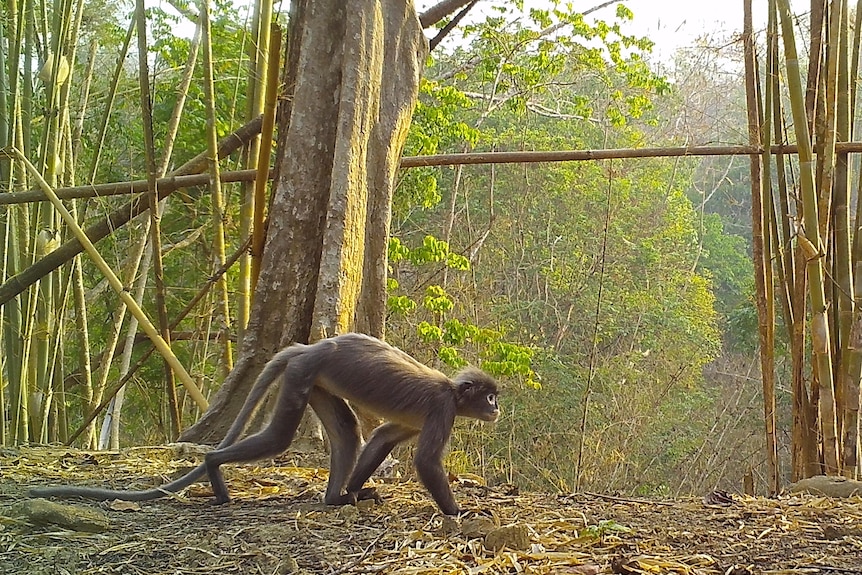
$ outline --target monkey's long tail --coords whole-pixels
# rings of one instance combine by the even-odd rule
[[[176,493],[194,483],[206,474],[206,464],[203,463],[185,475],[171,482],[156,488],[139,491],[114,490],[94,487],[62,486],[34,487],[30,491],[31,497],[81,497],[94,500],[106,500],[117,499],[127,501],[145,501],[159,498],[171,493]],[[264,396],[273,382],[284,373],[288,362],[293,358],[305,352],[309,345],[295,344],[278,353],[267,363],[255,382],[241,410],[218,447],[222,448],[233,444],[242,432]]]
[[[153,489],[138,491],[115,490],[92,487],[62,486],[34,487],[30,491],[30,496],[35,497],[81,497],[94,500],[107,500],[116,499],[128,501],[142,501],[156,499],[172,493],[176,493],[194,483],[201,477],[206,474],[206,465],[202,464],[174,481]]]

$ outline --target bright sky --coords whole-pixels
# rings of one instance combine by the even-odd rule
[[[659,60],[671,60],[677,48],[693,45],[698,38],[707,35],[716,40],[728,39],[742,32],[743,20],[743,0],[621,0],[634,13],[636,19],[627,23],[625,29],[631,34],[646,36],[655,42],[654,54]],[[767,0],[753,0],[753,16],[756,29],[765,27]],[[602,4],[606,0],[571,0],[575,10],[588,10]],[[614,19],[615,3],[596,12],[593,16],[610,20]],[[439,0],[415,0],[418,12],[435,4]],[[548,6],[548,0],[525,0],[525,6]],[[492,0],[484,0],[477,5],[477,11],[484,4],[488,5]]]
[[[719,38],[728,38],[743,31],[743,0],[629,0],[624,4],[635,13],[635,19],[625,26],[632,31],[648,37],[656,43],[654,53],[660,60],[670,60],[677,48],[693,45],[697,38],[707,35]],[[767,2],[755,0],[753,10],[754,22],[761,20],[765,22]],[[587,8],[593,0],[579,0],[575,5]],[[596,14],[614,9],[609,7]]]

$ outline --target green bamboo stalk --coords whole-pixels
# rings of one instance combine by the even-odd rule
[[[837,423],[835,409],[835,384],[831,358],[831,348],[825,291],[824,248],[819,232],[818,198],[814,182],[814,161],[805,110],[805,103],[791,14],[788,0],[777,0],[781,24],[791,108],[798,147],[801,195],[803,210],[803,227],[800,231],[798,240],[806,251],[809,298],[812,312],[811,323],[812,339],[816,365],[816,374],[820,388],[820,404],[822,439],[825,470],[829,475],[840,472],[838,456]]]
[[[6,71],[7,67],[6,52],[4,48],[7,44],[5,32],[5,26],[0,26],[0,149],[10,145],[10,133],[12,112],[9,99],[10,88],[7,81]],[[11,182],[10,158],[0,158],[0,189]],[[12,28],[14,15],[8,20],[8,25]],[[0,399],[2,399],[2,386],[0,386]],[[15,1],[9,1],[8,4],[15,5]],[[4,427],[0,424],[0,435]]]
[[[160,178],[166,174],[170,163],[173,147],[175,143],[188,91],[194,76],[194,71],[200,47],[202,34],[200,23],[198,21],[189,49],[189,53],[182,77],[176,89],[177,99],[170,119],[167,126],[164,142],[164,150],[161,165],[158,172]]]
[[[278,94],[278,77],[279,61],[278,57],[282,40],[281,30],[274,24],[273,29],[269,36],[271,40],[267,51],[270,57],[268,70],[266,76],[266,93],[261,143],[259,147],[259,157],[256,163],[258,172],[254,187],[254,205],[252,226],[251,273],[251,289],[253,293],[258,280],[265,239],[264,219],[265,215],[266,199],[265,195],[267,185],[270,160]]]
[[[85,398],[88,405],[92,404],[94,399],[92,369],[90,358],[90,349],[89,328],[87,318],[86,299],[84,289],[82,266],[83,262],[79,255],[73,262],[73,304],[75,308],[75,314],[77,333],[80,343],[80,354],[79,362]],[[92,449],[88,433],[87,445]]]
[[[225,208],[220,179],[218,156],[218,138],[216,130],[215,92],[213,81],[213,62],[209,0],[201,0],[199,9],[201,21],[203,48],[204,82],[207,112],[207,138],[209,157],[210,188],[214,231],[214,255],[213,270],[223,267],[226,260],[225,230],[224,226]],[[219,276],[216,293],[222,321],[222,331],[226,334],[230,332],[230,303],[227,282],[225,276]],[[230,338],[225,337],[224,357],[225,367],[228,372],[233,369],[233,357]]]
[[[110,117],[112,112],[118,89],[120,77],[125,67],[125,61],[135,29],[136,25],[134,17],[129,25],[124,42],[117,59],[117,64],[115,66],[98,132],[98,136],[94,141],[95,143],[94,154],[87,180],[88,183],[94,183],[96,178],[98,167],[108,128]]]
[[[843,251],[840,256],[843,262],[840,272],[844,277],[836,278],[845,293],[840,293],[841,326],[845,333],[840,386],[843,397],[843,432],[841,440],[845,476],[858,476],[862,472],[860,452],[862,448],[862,429],[859,424],[860,377],[862,377],[862,313],[856,303],[862,269],[858,257],[858,232],[852,237],[849,229],[842,230],[839,237],[838,224],[850,228],[849,191],[849,167],[847,155],[842,153],[838,166],[844,208],[836,225],[836,243]],[[838,129],[842,131],[838,139],[852,140],[854,115],[856,107],[855,95],[860,46],[860,31],[858,27],[862,21],[862,15],[858,11],[862,7],[857,1],[856,28],[851,46],[849,35],[849,18],[847,1],[842,0],[842,28],[844,43],[842,47],[839,73],[838,100],[839,106]],[[836,251],[836,261],[840,257]],[[851,54],[846,53],[848,49],[852,50]]]
[[[278,61],[279,49],[273,50],[272,34],[276,33],[277,27],[273,25],[271,17],[273,5],[272,0],[259,0],[254,4],[253,23],[254,38],[251,45],[247,86],[247,107],[246,120],[261,115],[268,104],[267,99],[277,94],[271,94],[272,70],[276,68],[274,81],[277,89],[278,81],[278,70],[273,64],[272,59]],[[254,185],[243,185],[243,200],[240,213],[240,234],[243,238],[248,235],[257,236],[252,242],[251,252],[240,261],[240,281],[241,292],[238,304],[237,333],[237,340],[240,345],[248,322],[253,294],[259,272],[259,260],[262,254],[263,221],[265,188],[261,189],[261,183],[256,181]],[[266,138],[272,134],[262,127],[263,137],[254,139],[246,149],[245,167],[249,169],[257,169],[259,178],[262,164],[268,167],[270,162],[270,155],[262,156],[260,148],[261,143],[267,144]]]
[[[15,301],[13,307],[8,316],[10,320],[9,328],[13,335],[7,342],[10,355],[6,357],[10,368],[7,372],[10,378],[10,443],[15,444],[27,440],[29,432],[27,415],[29,391],[28,374],[29,357],[31,342],[33,312],[39,282],[34,282],[29,291]],[[21,209],[9,214],[13,221],[13,230],[11,236],[14,243],[12,255],[18,270],[31,264],[31,247],[33,236],[31,232],[31,209]],[[23,150],[30,131],[25,130],[24,109],[30,105],[28,83],[24,83],[21,89],[13,93],[13,118],[11,140]],[[21,162],[11,161],[11,189],[28,188],[26,170]],[[22,38],[26,40],[28,28],[25,24],[27,9],[25,5],[18,22],[16,36],[20,44]],[[29,59],[20,57],[20,51],[16,51],[16,58],[23,60],[23,73],[29,70]],[[16,74],[21,73],[16,61],[15,70]]]
[[[91,87],[94,76],[95,64],[99,45],[97,37],[93,37],[90,41],[88,59],[79,101],[79,112],[76,118],[72,135],[71,142],[73,158],[79,155],[81,147],[81,137],[84,127],[84,123],[88,109],[90,92]]]

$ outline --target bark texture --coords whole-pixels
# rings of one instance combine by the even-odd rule
[[[278,350],[293,342],[305,342],[354,329],[358,300],[362,299],[359,324],[364,330],[381,333],[385,303],[386,255],[392,187],[418,91],[418,83],[428,48],[412,3],[401,0],[307,0],[298,3],[291,34],[286,77],[294,92],[278,138],[277,174],[260,277],[254,296],[250,319],[238,361],[198,423],[182,433],[182,440],[218,443],[240,408],[254,380],[267,360]]]

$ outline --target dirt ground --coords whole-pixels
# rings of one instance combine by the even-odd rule
[[[195,459],[176,459],[172,450],[129,450],[117,455],[53,448],[23,448],[0,452],[0,574],[218,574],[459,573],[673,573],[744,575],[748,573],[862,575],[862,498],[828,499],[806,495],[771,499],[734,496],[730,506],[706,505],[702,499],[649,500],[584,493],[573,495],[520,493],[510,486],[485,487],[471,478],[454,481],[455,498],[471,512],[455,520],[441,516],[419,483],[387,479],[377,484],[383,503],[334,508],[319,504],[326,480],[326,469],[282,464],[225,468],[233,501],[225,506],[210,506],[207,485],[198,484],[179,497],[140,503],[57,501],[104,517],[105,528],[94,533],[26,518],[27,489],[35,485],[70,483],[140,489],[173,477],[195,464]]]

